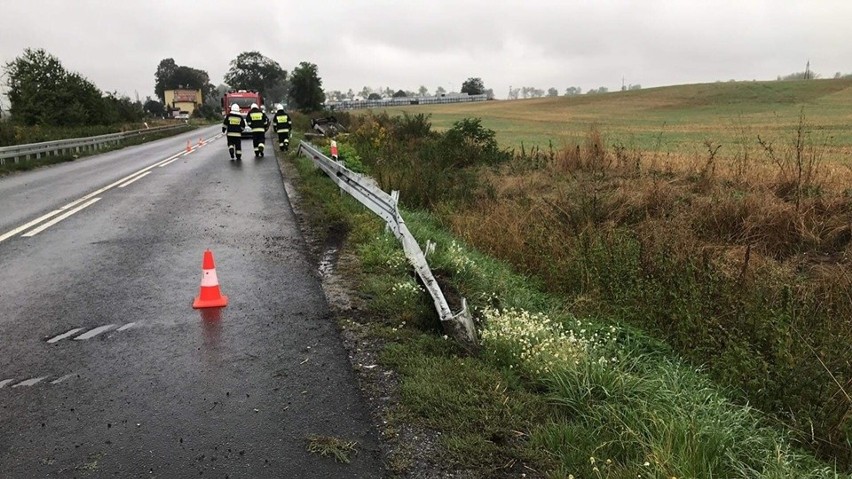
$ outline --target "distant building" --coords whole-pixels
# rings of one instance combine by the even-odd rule
[[[201,90],[177,89],[173,90],[165,90],[164,95],[166,108],[170,115],[174,117],[192,116],[193,112],[203,103]]]

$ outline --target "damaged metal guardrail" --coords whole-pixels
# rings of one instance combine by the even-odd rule
[[[399,212],[397,191],[388,194],[379,188],[373,179],[351,171],[342,164],[327,157],[316,146],[302,140],[299,147],[299,153],[309,158],[341,188],[383,219],[393,233],[402,244],[406,256],[430,294],[445,331],[459,341],[475,347],[477,343],[476,331],[465,298],[462,299],[461,311],[457,314],[453,314],[442,292],[429,267],[424,254],[416,240],[409,231]]]
[[[22,160],[27,161],[32,157],[38,159],[44,156],[76,153],[87,150],[96,150],[105,144],[116,144],[122,140],[147,133],[159,132],[186,126],[184,123],[177,125],[173,125],[101,135],[90,137],[67,139],[19,145],[0,147],[0,165],[4,165],[10,158],[14,163],[18,163]]]

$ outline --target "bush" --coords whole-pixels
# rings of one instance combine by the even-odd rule
[[[411,115],[405,114],[401,117],[391,117],[383,113],[378,115],[369,114],[353,120],[350,139],[360,154],[362,160],[383,189],[400,191],[401,202],[408,207],[434,209],[442,204],[469,203],[482,193],[488,191],[488,185],[478,174],[481,167],[494,166],[510,159],[510,154],[497,146],[494,131],[483,128],[479,119],[465,119],[455,123],[451,129],[444,133],[432,132],[428,114]]]

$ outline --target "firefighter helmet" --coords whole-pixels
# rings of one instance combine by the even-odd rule
[[[230,108],[231,113],[240,113],[240,108],[238,104],[234,103],[233,103]]]
[[[276,111],[282,111],[284,108],[282,104],[280,103],[276,103],[275,106]]]
[[[252,103],[250,107],[251,109],[255,109],[259,107],[258,106],[256,103]]]

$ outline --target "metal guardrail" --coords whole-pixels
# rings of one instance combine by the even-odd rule
[[[10,158],[16,164],[22,160],[27,162],[32,156],[39,160],[42,156],[57,155],[69,153],[77,153],[88,150],[96,150],[106,144],[116,144],[122,140],[147,133],[165,131],[185,126],[185,124],[173,125],[88,137],[59,140],[19,145],[0,147],[0,165],[4,165]]]
[[[462,298],[461,312],[453,314],[427,262],[424,254],[416,240],[411,234],[400,214],[398,206],[398,190],[389,194],[380,189],[373,179],[351,171],[342,164],[326,156],[312,144],[301,141],[298,152],[308,157],[342,189],[383,219],[389,228],[401,243],[406,256],[425,286],[432,298],[442,324],[456,339],[470,345],[477,345],[476,332],[465,298]]]
[[[462,103],[484,101],[488,100],[488,95],[484,94],[477,95],[451,95],[440,97],[400,97],[375,100],[350,100],[327,102],[326,107],[336,110],[343,110],[369,108],[381,108],[395,106],[426,105],[427,104],[439,104]]]

